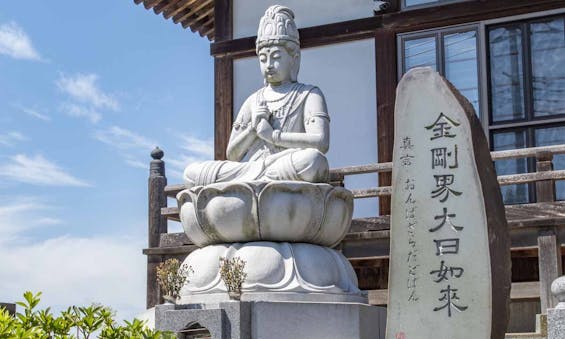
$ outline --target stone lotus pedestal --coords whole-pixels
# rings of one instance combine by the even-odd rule
[[[228,301],[228,294],[219,272],[219,259],[238,257],[246,262],[245,270],[248,276],[242,288],[242,300],[281,301],[367,302],[367,297],[358,289],[356,275],[347,259],[340,253],[328,247],[338,244],[348,231],[353,211],[353,196],[347,189],[324,184],[288,181],[271,182],[240,182],[220,183],[189,189],[179,193],[180,217],[187,236],[200,248],[189,255],[184,262],[194,270],[189,282],[181,289],[181,303]]]
[[[349,229],[353,208],[353,198],[350,192],[340,187],[302,182],[280,181],[276,182],[220,183],[186,190],[178,194],[181,221],[188,237],[201,248],[191,253],[183,263],[192,267],[194,272],[182,289],[178,305],[157,305],[155,313],[155,328],[177,332],[193,328],[206,328],[213,338],[263,338],[267,339],[302,338],[358,338],[371,339],[384,337],[386,309],[367,305],[367,296],[358,289],[356,275],[351,265],[341,253],[329,247],[339,243]],[[242,287],[241,301],[230,301],[226,288],[220,277],[219,257],[229,258],[238,257],[245,261],[246,280]]]
[[[220,257],[229,258],[238,257],[246,262],[245,271],[248,277],[243,285],[241,301],[273,301],[354,302],[367,303],[367,297],[358,289],[356,275],[347,259],[341,254],[333,249],[305,243],[250,242],[244,243],[210,245],[195,251],[188,256],[184,263],[192,267],[194,271],[189,282],[181,291],[181,304],[199,302],[215,302],[228,300],[228,294],[220,275],[218,262]]]

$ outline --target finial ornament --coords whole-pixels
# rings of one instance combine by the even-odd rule
[[[260,50],[263,46],[274,43],[279,43],[285,41],[294,43],[299,47],[299,34],[294,19],[294,14],[292,10],[287,7],[279,5],[275,5],[268,8],[260,21],[257,35],[256,50]]]
[[[164,154],[163,150],[162,150],[157,146],[152,150],[151,155],[151,157],[156,160],[159,160],[163,158]]]

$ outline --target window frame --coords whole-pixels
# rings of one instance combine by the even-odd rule
[[[483,120],[483,125],[486,125],[486,131],[488,134],[488,139],[492,150],[494,144],[493,140],[496,133],[500,133],[516,131],[520,130],[525,132],[526,136],[526,147],[537,147],[536,131],[547,128],[558,127],[565,127],[565,113],[546,116],[536,117],[534,109],[534,89],[532,63],[531,32],[530,28],[532,23],[536,23],[553,20],[556,18],[565,18],[565,10],[558,13],[525,17],[519,19],[502,21],[491,24],[485,24],[482,26],[485,48],[484,61],[483,62],[486,73],[486,104],[488,111],[488,119]],[[491,77],[490,62],[490,31],[502,27],[520,27],[522,34],[521,38],[522,50],[522,69],[523,93],[524,117],[518,119],[498,121],[494,122],[493,107],[493,101]],[[537,201],[535,185],[530,183],[528,186],[528,199],[525,203],[531,203]],[[528,158],[526,166],[528,172],[536,172],[536,165],[533,158]]]
[[[540,22],[553,20],[554,18],[563,17],[565,13],[559,13],[551,15],[533,17],[523,20],[511,20],[489,25],[485,25],[484,41],[486,46],[484,63],[486,68],[486,82],[487,92],[486,103],[488,106],[488,129],[489,133],[494,130],[507,129],[515,127],[526,126],[532,127],[541,125],[558,123],[560,122],[565,124],[565,113],[546,116],[536,117],[534,110],[534,93],[532,63],[532,55],[530,34],[531,34],[530,28],[531,24]],[[522,42],[522,61],[523,71],[522,80],[524,84],[523,93],[524,117],[519,119],[506,120],[494,122],[493,107],[493,100],[491,92],[492,86],[491,82],[490,61],[490,48],[488,48],[490,40],[489,31],[495,29],[502,27],[520,27],[522,31],[521,44]]]
[[[537,129],[565,126],[565,114],[535,117],[533,107],[533,93],[530,34],[529,25],[534,22],[543,22],[565,14],[565,8],[557,9],[501,18],[480,21],[464,24],[397,34],[397,78],[401,78],[404,72],[405,63],[404,42],[408,40],[430,37],[435,37],[436,45],[436,63],[438,71],[443,75],[445,74],[445,64],[444,35],[476,29],[478,90],[478,115],[489,143],[492,149],[494,134],[498,132],[521,130],[525,130],[527,147],[536,146],[535,134]],[[507,120],[493,123],[491,89],[489,30],[498,27],[507,27],[513,24],[527,26],[527,30],[522,33],[522,41],[527,40],[529,41],[521,47],[527,46],[527,52],[523,52],[522,60],[523,66],[524,95],[529,97],[524,99],[525,118],[519,120]],[[411,9],[435,6],[443,4],[448,1],[439,1],[433,3],[407,7]],[[535,190],[535,185],[528,184],[529,201],[536,201]],[[535,162],[534,158],[527,158],[526,168],[530,172],[535,171]],[[404,11],[405,0],[401,0]]]
[[[409,10],[431,7],[444,5],[450,3],[454,3],[472,1],[470,0],[437,0],[426,3],[414,5],[406,5],[406,0],[401,0],[401,9],[402,11]]]
[[[437,71],[443,76],[445,76],[445,49],[444,36],[452,34],[475,31],[476,39],[475,43],[476,51],[477,94],[478,98],[477,109],[480,111],[476,114],[482,122],[483,120],[484,109],[482,103],[483,102],[481,84],[484,78],[481,69],[482,46],[480,42],[483,40],[481,36],[482,32],[477,22],[468,24],[443,27],[439,29],[432,29],[413,32],[401,33],[397,35],[397,54],[398,58],[397,67],[397,78],[399,82],[404,73],[405,63],[405,52],[404,43],[406,41],[430,37],[435,37],[435,51]]]

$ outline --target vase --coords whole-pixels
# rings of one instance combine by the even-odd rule
[[[230,300],[233,300],[240,301],[241,297],[241,292],[233,291],[228,291],[228,293]]]

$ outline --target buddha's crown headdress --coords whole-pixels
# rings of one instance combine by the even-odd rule
[[[274,43],[287,42],[292,42],[299,46],[299,35],[298,30],[294,21],[294,14],[292,10],[287,7],[279,5],[273,5],[267,9],[260,21],[257,35],[256,48],[257,51],[264,46]]]

